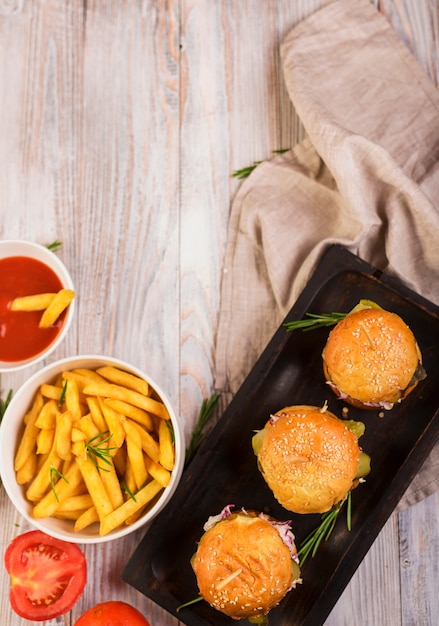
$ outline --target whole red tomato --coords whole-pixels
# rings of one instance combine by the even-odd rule
[[[139,611],[132,606],[122,601],[106,601],[98,604],[88,610],[76,621],[74,626],[151,626],[145,618]]]

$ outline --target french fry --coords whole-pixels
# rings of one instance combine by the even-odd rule
[[[147,472],[157,481],[165,488],[169,483],[171,478],[171,472],[162,467],[160,464],[156,463],[146,455],[144,455],[144,461]]]
[[[41,394],[46,398],[55,400],[59,403],[63,390],[62,385],[54,385],[43,383],[40,387]]]
[[[126,461],[124,477],[124,483],[123,487],[127,497],[126,500],[130,497],[135,493],[136,489],[136,483],[132,466],[130,459],[127,454]]]
[[[75,462],[70,468],[61,478],[60,476],[53,486],[38,502],[33,509],[33,515],[37,518],[42,518],[50,516],[57,510],[61,502],[73,494],[76,490],[83,482],[82,475],[78,466]]]
[[[104,379],[99,376],[97,379],[92,376],[93,372],[88,370],[84,370],[78,371],[72,370],[74,371],[64,371],[62,375],[64,379],[68,381],[73,380],[77,385],[79,393],[82,393],[85,386],[91,382],[95,382],[96,380],[99,382],[104,382]]]
[[[119,413],[134,420],[143,426],[146,430],[151,431],[153,430],[154,426],[153,420],[148,412],[124,401],[106,398],[104,402]]]
[[[131,498],[123,503],[124,504],[102,519],[100,525],[100,535],[103,536],[124,523],[126,519],[135,513],[139,509],[151,501],[163,488],[161,484],[154,480],[153,480],[135,494],[135,501]]]
[[[127,420],[128,424],[137,431],[140,437],[142,449],[154,462],[158,463],[160,458],[160,447],[158,442],[154,439],[150,433],[146,431],[138,424],[130,420]]]
[[[70,496],[62,500],[56,510],[57,512],[62,511],[76,511],[78,516],[79,514],[93,506],[93,502],[91,496],[88,494],[82,494]]]
[[[169,415],[164,404],[161,402],[132,390],[112,383],[91,383],[84,388],[84,394],[120,400],[126,402],[144,410],[155,414],[165,419],[169,419]]]
[[[76,519],[74,527],[74,532],[79,532],[83,530],[89,526],[94,523],[99,522],[99,516],[95,507],[96,506],[92,506],[85,511]]]
[[[104,436],[104,433],[100,433],[100,432],[94,423],[92,419],[91,414],[88,414],[83,416],[75,423],[75,427],[82,432],[85,437],[85,441],[97,438],[101,435]]]
[[[77,464],[78,464],[88,491],[92,499],[100,520],[104,519],[108,515],[113,511],[113,507],[98,470],[90,459],[91,458],[82,459],[81,457],[77,457]]]
[[[31,452],[31,453],[24,463],[16,473],[16,479],[18,484],[24,485],[31,481],[35,475],[37,470],[37,456],[35,452]]]
[[[134,513],[125,519],[124,524],[128,526],[129,525],[133,524],[135,522],[140,518],[148,504],[147,502],[146,504],[141,507]]]
[[[117,449],[115,456],[114,454],[113,461],[118,475],[123,477],[125,473],[127,460],[126,448],[127,447],[123,446]]]
[[[26,498],[32,502],[38,502],[50,488],[52,468],[57,471],[61,464],[61,458],[57,455],[54,445],[52,448],[38,472],[26,491]]]
[[[51,399],[49,401],[45,402],[40,411],[35,424],[39,429],[43,429],[47,430],[55,428],[57,416],[60,412],[57,400]]]
[[[65,382],[63,379],[62,374],[61,372],[60,374],[58,374],[56,379],[54,383],[54,385],[62,390]]]
[[[100,382],[105,382],[105,379],[101,376],[94,370],[93,370],[86,368],[77,368],[73,370],[71,370],[72,372],[81,376],[91,381]]]
[[[55,296],[44,312],[39,323],[39,328],[48,328],[54,324],[62,313],[71,303],[75,296],[75,291],[68,289],[61,289]]]
[[[105,432],[108,427],[101,409],[99,399],[96,397],[90,397],[88,396],[86,401],[93,421],[95,424],[99,432]]]
[[[172,440],[173,434],[171,430],[172,427],[169,421],[161,420],[159,424],[159,447],[160,451],[159,462],[161,466],[170,471],[174,468],[175,460],[174,445]]]
[[[65,397],[64,397],[66,408],[71,414],[71,418],[73,422],[77,421],[82,417],[83,413],[80,400],[78,386],[75,380],[68,380],[66,385],[65,392]]]
[[[81,475],[78,483],[75,478],[75,482],[71,481],[70,489],[69,490],[67,496],[71,497],[79,495],[84,495],[88,493],[86,486],[83,480],[82,475]],[[76,461],[72,464],[79,472],[79,468]],[[70,474],[67,473],[63,476],[67,476]],[[70,468],[66,471],[70,472]],[[59,499],[62,501],[62,498]]]
[[[61,470],[60,468],[61,473],[65,475],[68,470],[69,470],[71,466],[75,461],[74,457],[71,453],[69,461],[63,460],[62,464],[61,465]]]
[[[146,396],[149,396],[149,386],[146,381],[132,374],[128,373],[113,366],[104,366],[96,370],[98,374],[112,383],[135,391]]]
[[[43,405],[43,398],[40,392],[37,393],[31,408],[26,415],[26,425],[15,455],[14,466],[15,471],[20,470],[31,454],[36,448],[36,438],[39,430],[35,425],[36,420],[40,412]]]
[[[79,429],[73,426],[72,425],[71,435],[71,439],[72,443],[83,441],[81,442],[85,442],[86,438],[86,435]]]
[[[75,457],[79,457],[83,459],[87,459],[87,453],[85,445],[85,439],[81,439],[72,443],[71,449],[72,453]]]
[[[44,454],[37,455],[37,464],[36,473],[38,473],[41,469],[46,461],[50,453],[51,452]]]
[[[50,429],[45,429],[40,430],[36,438],[37,447],[36,452],[39,455],[43,455],[49,453],[52,448],[55,437],[55,428]]]
[[[128,457],[130,461],[137,489],[141,489],[144,485],[147,479],[148,474],[145,465],[143,457],[143,453],[140,435],[135,427],[131,425],[129,421],[125,420],[124,427],[127,435],[126,439],[127,451]]]
[[[72,455],[71,450],[72,422],[72,414],[70,410],[67,410],[59,416],[56,423],[55,438],[55,444],[57,453],[62,460],[69,461]]]
[[[113,465],[106,471],[100,471],[101,478],[107,491],[113,507],[115,509],[123,503],[124,499],[122,490],[119,478],[116,472],[114,465]]]
[[[171,419],[170,418],[169,414],[163,402],[154,399],[150,397],[145,397],[143,408],[153,414],[163,419],[167,420]]]
[[[112,408],[105,404],[104,400],[99,395],[98,399],[99,405],[103,415],[109,431],[112,435],[112,439],[113,443],[117,448],[121,447],[125,439],[125,431],[122,422],[122,417]]]
[[[10,305],[10,309],[13,311],[38,311],[46,309],[51,303],[55,297],[55,293],[40,293],[42,294],[37,294],[15,298]]]

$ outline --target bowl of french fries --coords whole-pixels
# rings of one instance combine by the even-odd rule
[[[75,294],[72,279],[67,269],[54,251],[53,246],[46,246],[23,240],[2,240],[0,244],[0,315],[0,372],[11,372],[34,364],[45,358],[55,350],[64,339],[73,319],[75,304]]]
[[[183,428],[168,399],[156,383],[134,366],[114,358],[92,355],[87,355],[59,360],[45,367],[28,379],[14,395],[5,413],[0,430],[0,473],[6,492],[18,511],[35,527],[57,538],[78,543],[97,543],[119,538],[149,523],[163,508],[172,496],[180,479],[184,467],[185,447]]]

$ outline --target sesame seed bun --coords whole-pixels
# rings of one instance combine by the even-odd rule
[[[217,610],[236,620],[266,615],[272,608],[278,604],[298,580],[294,573],[299,571],[297,564],[295,571],[290,550],[273,524],[269,522],[267,516],[260,517],[257,513],[243,511],[239,513],[234,513],[218,522],[203,535],[192,563],[197,579],[200,595]]]
[[[271,417],[263,432],[263,438],[258,454],[258,466],[265,480],[276,498],[283,507],[296,513],[324,513],[344,499],[353,486],[357,472],[360,453],[357,436],[339,419],[327,410],[305,405],[286,407]]]
[[[398,315],[381,309],[367,308],[349,314],[332,329],[322,354],[324,375],[335,393],[348,403],[359,408],[373,409],[380,408],[391,409],[395,403],[400,402],[413,390],[417,383],[414,378],[422,359],[420,351],[412,331]]]

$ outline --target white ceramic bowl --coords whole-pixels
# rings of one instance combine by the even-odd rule
[[[165,506],[175,491],[182,474],[185,458],[184,430],[168,399],[158,385],[143,372],[129,364],[114,358],[92,355],[88,355],[62,359],[45,367],[30,377],[14,395],[5,413],[0,430],[0,474],[6,492],[18,511],[35,527],[52,536],[76,543],[99,543],[123,537],[151,521]],[[32,514],[32,506],[25,496],[25,488],[17,483],[14,468],[14,459],[18,441],[24,427],[23,418],[33,401],[36,392],[42,383],[52,382],[61,372],[78,368],[96,369],[105,365],[112,365],[146,380],[154,389],[165,405],[170,415],[175,437],[175,464],[169,484],[151,508],[146,510],[140,518],[130,525],[124,525],[103,536],[99,536],[99,527],[97,523],[79,532],[73,531],[73,522],[52,517],[36,519]]]
[[[68,271],[57,255],[46,247],[32,242],[19,240],[5,240],[0,242],[0,259],[4,259],[10,257],[29,257],[37,260],[48,266],[58,276],[63,288],[74,290],[73,282]],[[73,319],[75,304],[75,298],[69,306],[65,316],[63,326],[54,339],[43,351],[29,358],[18,361],[4,361],[0,360],[0,372],[8,372],[15,371],[34,364],[44,359],[56,349],[64,339]]]

